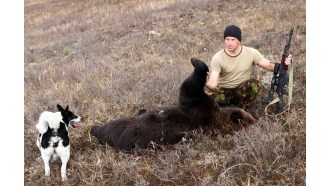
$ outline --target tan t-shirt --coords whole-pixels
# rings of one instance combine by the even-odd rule
[[[210,68],[212,72],[214,71],[219,73],[218,86],[229,88],[234,88],[236,87],[245,81],[251,78],[253,66],[257,64],[264,58],[262,54],[256,49],[240,45],[242,46],[241,52],[236,56],[231,56],[226,53],[224,49],[221,50],[214,55],[212,59]]]

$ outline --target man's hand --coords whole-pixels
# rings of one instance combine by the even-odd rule
[[[213,70],[210,74],[209,71],[207,74],[208,78],[207,76],[207,81],[205,85],[209,90],[213,90],[216,89],[218,81],[219,75],[219,73],[214,71]]]
[[[290,65],[292,60],[292,56],[290,53],[286,59],[285,58],[285,63],[286,65]]]

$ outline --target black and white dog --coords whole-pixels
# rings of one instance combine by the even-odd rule
[[[61,171],[61,175],[62,181],[67,181],[66,173],[66,169],[67,163],[70,157],[70,142],[68,130],[69,125],[75,128],[79,126],[73,122],[80,122],[81,117],[76,115],[70,111],[68,106],[64,109],[59,105],[57,105],[59,112],[54,112],[45,111],[40,114],[39,120],[36,126],[38,130],[39,134],[37,140],[37,145],[40,149],[42,160],[43,158],[45,169],[45,175],[50,177],[50,169],[49,162],[51,158],[55,159],[59,157],[62,162]]]

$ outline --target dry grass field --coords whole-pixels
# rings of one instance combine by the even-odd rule
[[[243,1],[223,0],[134,0],[65,0],[57,1],[35,0],[24,0],[24,185],[197,185],[306,185],[306,26],[306,2],[302,0],[271,0],[263,1],[247,0]],[[293,101],[290,111],[275,117],[266,116],[263,112],[268,94],[272,73],[260,69],[256,71],[262,82],[262,89],[258,98],[248,110],[259,117],[257,123],[232,135],[222,135],[220,131],[208,131],[196,130],[189,133],[186,139],[173,146],[163,146],[160,150],[148,149],[128,154],[100,144],[88,134],[92,125],[100,125],[119,118],[134,115],[140,107],[153,108],[176,105],[178,101],[179,86],[193,70],[189,58],[196,57],[209,64],[212,57],[219,49],[224,47],[223,30],[228,24],[238,24],[242,30],[242,44],[256,48],[268,59],[279,61],[287,38],[286,34],[292,26],[294,30],[290,52],[293,56],[294,72],[294,82]],[[67,168],[68,181],[61,184],[60,161],[51,162],[51,178],[45,178],[43,162],[36,144],[37,132],[35,126],[41,111],[56,111],[56,104],[69,105],[70,109],[84,118],[79,129],[70,128],[71,144],[71,156]]]

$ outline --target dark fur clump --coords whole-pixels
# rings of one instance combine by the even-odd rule
[[[190,60],[193,66],[194,66],[194,70],[192,74],[187,78],[185,80],[182,84],[180,88],[179,100],[179,104],[182,106],[190,106],[188,107],[201,105],[203,102],[209,100],[208,96],[204,91],[204,84],[205,86],[207,76],[208,68],[204,63],[197,59],[194,58]]]
[[[195,58],[191,58],[191,62],[194,67],[194,71],[182,84],[180,88],[179,102],[179,106],[171,107],[165,107],[152,110],[140,109],[138,115],[126,118],[116,120],[102,126],[93,126],[90,133],[97,138],[100,143],[107,144],[122,150],[130,151],[136,147],[146,148],[153,142],[164,145],[173,144],[178,143],[184,136],[186,132],[199,128],[215,128],[227,133],[234,130],[238,130],[248,124],[252,124],[256,121],[250,114],[239,108],[222,108],[217,105],[212,98],[207,95],[204,91],[208,69],[207,65],[203,62]]]

